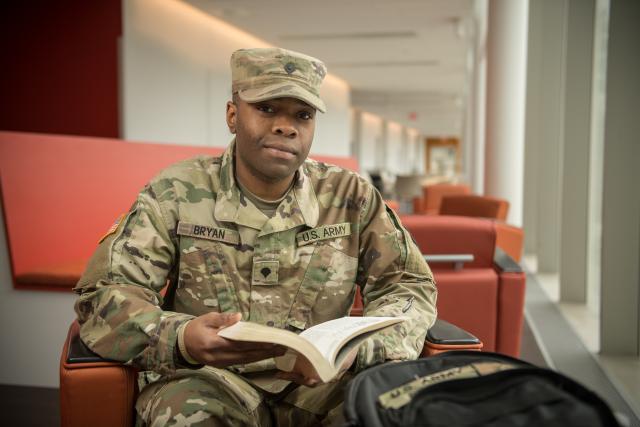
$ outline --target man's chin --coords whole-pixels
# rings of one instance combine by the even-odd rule
[[[272,167],[261,169],[261,174],[263,178],[268,182],[275,183],[280,182],[284,180],[291,179],[295,173],[297,169],[297,167],[292,168],[291,166],[279,165],[269,165]]]

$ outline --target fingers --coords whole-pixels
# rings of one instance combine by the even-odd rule
[[[184,331],[185,348],[193,358],[202,363],[220,368],[232,365],[249,363],[282,355],[286,352],[286,348],[272,343],[250,342],[229,340],[217,335],[220,329],[233,325],[241,319],[241,313],[218,313],[212,312],[200,316],[190,321]]]
[[[212,340],[209,347],[218,349],[219,351],[234,352],[243,352],[257,350],[272,351],[276,357],[285,353],[287,347],[271,343],[266,343],[246,341],[239,341],[231,340],[221,337],[216,336]]]
[[[220,351],[219,349],[214,352],[208,353],[206,364],[216,367],[225,367],[231,365],[252,363],[258,361],[274,357],[278,355],[273,349],[267,350],[253,350],[238,352],[230,352]]]
[[[321,379],[315,378],[309,378],[295,372],[288,372],[280,371],[276,374],[277,378],[294,382],[298,384],[303,385],[309,387],[314,387],[322,383]]]
[[[231,326],[241,320],[241,313],[221,313],[211,312],[202,316],[204,319],[208,327],[218,328]]]

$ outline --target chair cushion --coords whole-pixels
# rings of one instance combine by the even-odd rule
[[[439,213],[441,215],[458,215],[496,219],[503,221],[506,220],[509,204],[506,200],[492,197],[466,194],[468,195],[446,195],[442,197]]]
[[[436,214],[439,212],[443,196],[447,195],[468,194],[470,193],[470,189],[467,185],[461,184],[448,184],[444,183],[442,184],[431,184],[422,187],[423,195],[422,209],[421,213],[432,214]]]
[[[410,233],[423,254],[433,255],[442,254],[474,254],[474,261],[465,265],[465,267],[476,268],[493,268],[493,260],[495,249],[496,236],[493,222],[488,220],[455,216],[440,216],[406,215],[401,217],[402,223]]]
[[[496,335],[498,311],[498,276],[494,270],[483,268],[467,268],[458,271],[433,269],[438,291],[437,307],[438,311],[438,317],[454,324],[474,335],[482,341],[484,350],[491,351],[496,351]]]

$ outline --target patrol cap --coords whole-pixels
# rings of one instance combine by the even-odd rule
[[[282,97],[292,97],[304,101],[323,113],[327,110],[324,102],[320,99],[319,88],[327,72],[324,64],[318,59],[299,53],[279,48],[257,48],[253,49],[241,49],[234,52],[231,57],[232,89],[242,100],[251,103]]]

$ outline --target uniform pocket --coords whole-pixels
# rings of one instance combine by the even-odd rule
[[[229,263],[229,259],[225,257],[224,253],[220,246],[224,243],[212,242],[207,244],[203,252],[211,285],[215,290],[215,294],[217,298],[219,312],[240,312],[240,308],[238,299],[236,286],[230,276],[232,273]]]
[[[328,244],[318,244],[314,250],[297,294],[294,300],[287,322],[288,326],[301,330],[322,322],[347,315],[353,302],[355,291],[355,281],[358,263],[357,259],[346,254]]]
[[[180,260],[178,280],[175,296],[175,310],[181,312],[198,316],[213,311],[220,312],[220,307],[216,290],[212,280],[211,267],[207,260],[208,256],[207,249],[197,245],[198,240],[188,237],[180,237]]]

